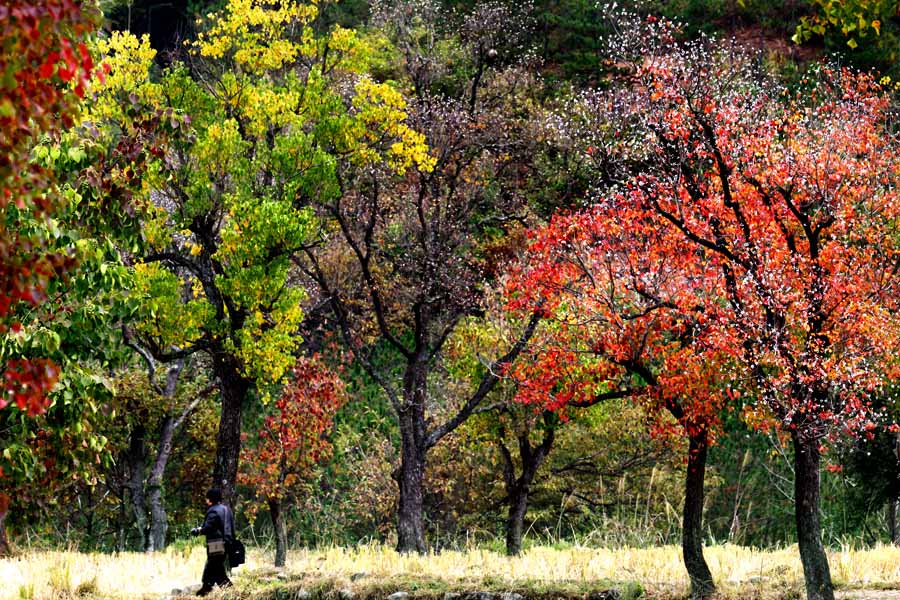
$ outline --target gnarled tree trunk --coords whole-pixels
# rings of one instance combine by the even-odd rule
[[[225,503],[233,507],[235,498],[235,483],[237,475],[241,443],[241,424],[243,404],[251,388],[251,382],[241,374],[240,368],[232,356],[221,355],[214,358],[215,373],[219,381],[221,400],[221,412],[213,474],[213,485],[221,489]]]
[[[801,432],[793,431],[791,435],[794,449],[795,485],[795,515],[799,546],[808,600],[835,600],[828,561],[822,541],[819,516],[820,496],[820,453],[817,440],[805,437]]]

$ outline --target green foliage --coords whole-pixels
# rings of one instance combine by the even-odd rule
[[[900,45],[900,30],[897,17],[900,13],[900,4],[895,0],[812,0],[812,14],[802,17],[791,39],[798,44],[821,39],[830,52],[863,69],[873,69],[885,75],[897,76],[897,62]]]
[[[354,32],[337,27],[320,36],[314,32],[317,6],[288,2],[277,8],[261,2],[232,2],[223,10],[208,17],[190,51],[206,73],[195,78],[179,63],[165,70],[159,78],[149,78],[155,53],[147,41],[118,31],[100,44],[111,70],[85,120],[89,127],[99,127],[100,135],[86,137],[85,144],[107,144],[109,158],[117,158],[118,149],[140,135],[148,120],[156,137],[149,154],[142,154],[142,182],[129,201],[144,258],[133,266],[134,292],[139,302],[137,332],[150,348],[218,347],[238,359],[243,375],[252,381],[277,382],[291,364],[300,340],[297,334],[304,291],[293,283],[292,258],[318,234],[316,223],[307,205],[310,200],[336,194],[333,153],[349,156],[360,165],[383,161],[400,173],[411,167],[427,168],[431,161],[421,135],[405,125],[404,99],[389,86],[360,77],[347,104],[330,82],[338,68],[349,75],[365,66],[365,49]],[[302,74],[289,66],[302,62],[313,65]]]
[[[813,4],[817,11],[813,16],[803,18],[793,38],[795,42],[800,43],[809,39],[814,35],[823,36],[828,32],[838,32],[845,37],[847,46],[855,50],[859,45],[859,40],[864,40],[869,37],[877,37],[881,35],[882,24],[895,15],[898,9],[897,0],[813,0]]]
[[[609,27],[603,15],[603,7],[597,3],[590,0],[546,0],[536,3],[537,39],[542,57],[553,65],[558,65],[565,80],[596,81],[607,69],[605,62],[608,58],[605,48],[605,43],[609,33]]]

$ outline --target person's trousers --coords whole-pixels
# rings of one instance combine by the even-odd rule
[[[203,571],[202,578],[203,589],[208,590],[216,585],[223,586],[231,583],[227,575],[225,563],[226,561],[226,554],[218,556],[207,556],[207,560]]]

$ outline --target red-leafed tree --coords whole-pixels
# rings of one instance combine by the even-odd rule
[[[340,378],[317,358],[300,358],[291,372],[291,379],[275,402],[273,414],[266,416],[258,435],[258,444],[245,447],[242,453],[243,470],[238,481],[252,488],[256,496],[269,510],[276,536],[275,567],[284,567],[286,557],[287,535],[283,514],[286,503],[306,484],[315,466],[330,455],[331,445],[327,436],[332,427],[334,415],[346,401],[344,385]]]
[[[895,375],[899,328],[895,312],[898,258],[896,229],[898,168],[896,140],[885,126],[887,101],[868,77],[827,73],[807,95],[778,100],[768,90],[736,85],[713,89],[697,84],[696,71],[663,65],[645,74],[649,86],[647,124],[654,133],[654,162],[663,167],[634,180],[627,201],[639,209],[635,219],[654,230],[683,264],[706,262],[714,270],[694,284],[686,304],[702,312],[706,325],[699,342],[707,350],[726,352],[740,361],[748,387],[791,436],[794,454],[796,524],[808,599],[832,599],[833,591],[819,523],[819,473],[823,446],[839,435],[864,433],[876,425],[867,400]]]
[[[564,413],[571,407],[586,407],[602,401],[626,397],[644,406],[653,419],[650,425],[657,436],[683,435],[689,439],[683,512],[683,555],[694,597],[708,597],[716,589],[702,550],[702,517],[707,449],[714,439],[719,423],[718,416],[732,392],[725,375],[730,358],[722,353],[697,351],[692,344],[702,325],[699,315],[681,305],[686,292],[689,296],[693,280],[705,269],[699,262],[688,272],[678,271],[678,264],[648,229],[638,226],[626,205],[612,204],[577,213],[556,216],[548,226],[531,233],[525,261],[512,272],[507,288],[509,309],[526,314],[539,305],[547,311],[546,325],[539,339],[530,347],[531,360],[519,361],[511,373],[520,386],[517,401]]]
[[[92,59],[82,39],[93,28],[93,19],[80,2],[73,0],[6,0],[0,7],[0,335],[7,336],[18,331],[21,308],[40,304],[45,298],[45,289],[52,278],[57,277],[72,266],[71,257],[47,251],[42,230],[59,200],[52,175],[31,162],[31,149],[40,135],[51,135],[72,124],[78,100],[83,94],[93,66]],[[53,362],[39,356],[22,355],[10,349],[11,344],[4,344],[0,355],[3,383],[0,387],[0,410],[12,403],[30,415],[42,413],[47,407],[47,393],[58,379],[59,369]],[[0,554],[8,552],[4,524],[10,500],[0,492]]]
[[[754,61],[701,44],[688,47],[642,48],[626,88],[591,105],[592,120],[608,134],[606,143],[584,148],[602,164],[638,173],[624,180],[617,191],[603,193],[591,212],[594,225],[604,232],[604,243],[637,237],[643,242],[633,249],[637,296],[659,260],[667,264],[658,275],[676,286],[677,292],[657,299],[671,305],[673,320],[667,328],[676,336],[691,322],[682,343],[699,362],[734,361],[728,379],[745,392],[745,400],[767,410],[793,440],[796,526],[808,598],[832,600],[833,590],[819,522],[819,473],[822,452],[831,440],[843,435],[865,435],[876,426],[868,400],[896,376],[899,336],[896,306],[898,275],[898,157],[896,136],[886,127],[888,102],[871,78],[823,69],[798,92],[790,93],[751,68]]]

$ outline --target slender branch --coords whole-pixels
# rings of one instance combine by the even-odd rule
[[[161,387],[155,382],[155,367],[154,358],[148,350],[136,343],[127,327],[123,325],[121,329],[126,346],[130,347],[138,353],[146,363],[148,372],[148,378],[151,388],[160,395],[164,393]]]
[[[344,237],[354,254],[360,266],[361,271],[368,290],[374,313],[381,333],[385,339],[389,343],[408,360],[413,358],[413,353],[392,333],[387,323],[383,301],[374,276],[371,271],[369,262],[370,258],[368,252],[364,253],[354,237],[346,220],[340,209],[339,205],[332,207],[332,212],[339,226]],[[372,218],[366,232],[367,238],[372,235],[371,228],[375,218]]]
[[[305,248],[304,251],[310,262],[311,269],[305,266],[301,266],[305,272],[311,276],[318,284],[326,298],[337,321],[343,339],[346,345],[353,350],[356,357],[360,362],[368,375],[374,379],[387,395],[394,409],[400,411],[401,404],[397,390],[379,373],[369,358],[359,351],[354,343],[350,327],[348,312],[342,300],[330,287],[322,270],[310,248]],[[300,265],[299,261],[295,257],[294,262]]]

